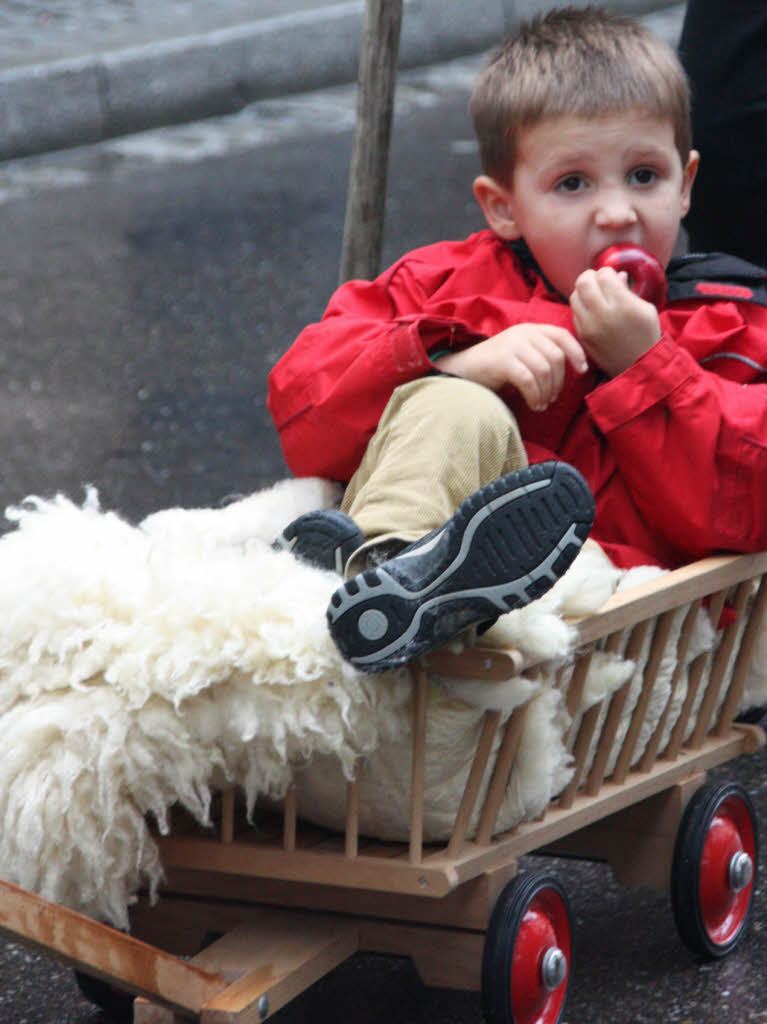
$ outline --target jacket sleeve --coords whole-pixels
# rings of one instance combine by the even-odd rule
[[[606,438],[621,475],[648,526],[660,532],[679,549],[696,558],[717,550],[752,551],[767,548],[767,320],[762,309],[753,314],[730,302],[698,309],[692,316],[670,317],[662,339],[628,370],[597,388],[586,399],[593,421]]]
[[[440,271],[413,270],[403,259],[374,282],[352,281],[341,287],[333,297],[321,321],[306,328],[272,370],[269,380],[268,406],[277,427],[287,464],[296,475],[318,475],[346,482],[356,468],[394,388],[428,373],[433,367],[427,353],[471,340],[465,325],[458,317],[424,314],[429,295],[440,285]]]

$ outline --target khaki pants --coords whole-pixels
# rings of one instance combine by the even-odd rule
[[[465,498],[487,483],[528,463],[517,425],[510,410],[493,391],[472,382],[448,376],[430,376],[399,386],[393,393],[358,468],[347,487],[341,508],[356,521],[367,541],[347,564],[347,575],[363,569],[369,549],[383,542],[397,541],[409,543],[445,522]]]

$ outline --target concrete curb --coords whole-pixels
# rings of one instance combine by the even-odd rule
[[[16,67],[0,72],[0,160],[8,159],[85,144],[144,129],[238,111],[256,99],[324,87],[356,79],[364,0],[348,0],[328,6],[261,19],[225,29],[43,64]],[[405,0],[400,62],[403,67],[418,66],[485,50],[509,31],[518,19],[515,0],[500,0],[480,5],[430,0]],[[610,6],[640,15],[669,5],[669,0],[619,0]],[[545,0],[518,0],[526,15],[553,6]]]

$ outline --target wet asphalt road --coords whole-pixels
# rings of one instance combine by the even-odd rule
[[[286,474],[265,407],[265,374],[304,323],[318,316],[336,280],[350,139],[350,94],[342,90],[306,100],[268,103],[245,119],[213,123],[0,168],[0,399],[3,448],[0,501],[4,507],[31,493],[81,495],[84,482],[98,487],[104,505],[134,520],[167,505],[212,505],[270,483]],[[566,1019],[570,1024],[743,1024],[767,1020],[763,965],[767,951],[767,908],[759,896],[751,930],[734,955],[714,964],[701,964],[680,945],[665,894],[617,886],[604,865],[546,860],[568,889],[575,921],[575,972]],[[444,236],[460,237],[481,225],[468,188],[477,163],[464,110],[467,66],[457,65],[440,79],[411,76],[415,95],[405,101],[396,125],[387,227],[387,261],[409,248]],[[273,1018],[277,1024],[336,1020],[365,1024],[472,1024],[481,1020],[478,995],[423,989],[408,961],[358,955]],[[0,1024],[103,1024],[104,1016],[80,998],[68,970],[11,944],[0,943]],[[740,779],[756,800],[764,847],[767,816],[766,756],[761,754],[728,765],[722,774]]]
[[[6,442],[0,484],[1,507],[32,493],[77,495],[85,481],[97,486],[104,504],[134,519],[168,505],[214,505],[234,493],[250,492],[286,475],[265,403],[266,373],[305,323],[319,317],[337,280],[353,107],[349,88],[309,97],[261,104],[245,116],[136,137],[47,158],[0,165],[0,333],[0,426]],[[467,67],[459,64],[446,95],[453,124],[442,124],[446,112],[435,89],[415,90],[396,141],[388,224],[387,260],[412,247],[449,234],[458,238],[481,225],[469,188],[476,161],[464,108]],[[222,156],[202,158],[222,148]]]

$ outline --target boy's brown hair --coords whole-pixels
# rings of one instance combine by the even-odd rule
[[[519,130],[548,117],[569,116],[590,118],[634,109],[672,121],[676,145],[684,167],[691,148],[690,105],[689,86],[683,69],[673,50],[633,18],[593,7],[579,8],[569,7],[555,10],[524,23],[491,57],[474,87],[470,107],[485,173],[507,185],[514,168]]]

